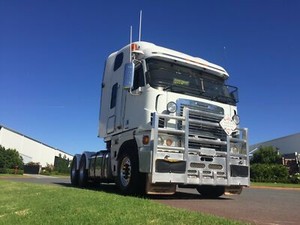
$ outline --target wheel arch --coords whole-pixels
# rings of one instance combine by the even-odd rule
[[[138,147],[137,143],[135,139],[130,139],[132,140],[128,140],[123,143],[119,149],[117,157],[117,160],[119,160],[121,155],[125,152],[129,150],[127,149],[133,149],[130,151],[138,156]]]

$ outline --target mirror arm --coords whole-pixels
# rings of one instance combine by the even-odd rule
[[[129,90],[130,94],[134,96],[138,96],[142,94],[143,90],[142,92],[142,87],[137,88],[139,89],[135,89],[137,90],[135,94],[134,92],[133,94],[132,89]]]

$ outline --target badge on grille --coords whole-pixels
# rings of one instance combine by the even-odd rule
[[[232,117],[226,116],[220,121],[219,125],[220,123],[220,125],[227,134],[227,135],[231,135],[232,133],[237,127],[236,123],[230,118]]]

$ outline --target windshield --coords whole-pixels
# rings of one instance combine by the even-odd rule
[[[171,62],[164,61],[152,58],[146,60],[147,66],[147,82],[154,88],[163,88],[164,90],[189,95],[205,98],[211,100],[233,105],[234,105],[238,102],[237,89],[236,87],[225,85],[223,79],[207,72],[187,67]]]

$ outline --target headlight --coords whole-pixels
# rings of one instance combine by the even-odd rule
[[[177,106],[175,102],[169,102],[167,105],[167,111],[171,113],[172,113],[176,112],[177,108]]]
[[[232,119],[236,124],[237,126],[240,122],[240,119],[238,115],[234,115],[232,118]]]
[[[239,154],[239,148],[238,150],[237,146],[233,145],[232,147],[231,145],[231,153],[235,154]]]
[[[164,139],[160,136],[158,136],[158,145],[164,145]]]
[[[178,137],[174,136],[173,136],[162,135],[158,136],[158,145],[172,147],[181,147],[181,141]]]
[[[244,143],[230,143],[230,150],[232,154],[246,154],[247,152],[246,148],[246,144]]]

